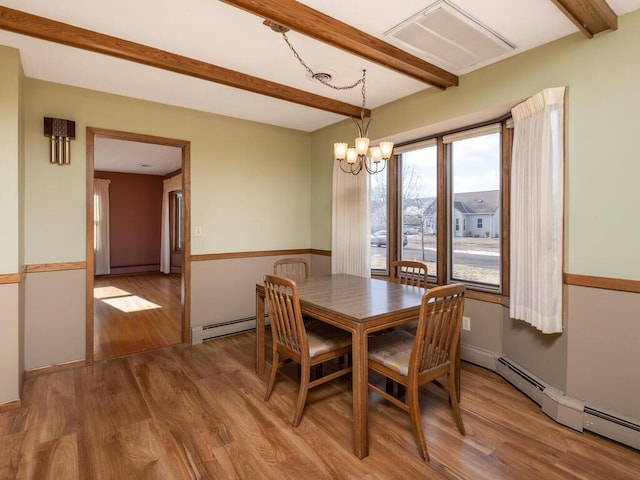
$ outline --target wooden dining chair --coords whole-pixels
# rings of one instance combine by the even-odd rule
[[[456,363],[456,358],[464,305],[465,286],[460,283],[432,288],[427,291],[422,298],[418,327],[416,335],[403,330],[396,330],[371,338],[369,342],[368,368],[407,388],[408,402],[404,402],[369,382],[368,388],[409,414],[422,458],[428,461],[429,457],[420,419],[419,387],[426,383],[433,382],[447,391],[456,423],[461,434],[466,435],[459,407],[457,388],[458,381]],[[446,375],[448,380],[446,387],[435,380]]]
[[[309,277],[309,267],[306,258],[296,257],[285,258],[275,261],[273,265],[273,274],[279,276],[289,278],[297,282],[301,280]]]
[[[391,280],[397,283],[413,286],[422,287],[426,286],[427,273],[428,269],[426,264],[418,261],[404,260],[391,262]]]
[[[272,329],[272,368],[264,401],[269,400],[273,389],[277,372],[286,362],[292,360],[300,364],[300,387],[293,422],[294,427],[299,426],[309,389],[317,386],[351,372],[353,367],[348,366],[310,381],[310,371],[311,367],[346,355],[351,352],[351,333],[316,320],[308,323],[303,322],[300,308],[298,291],[295,282],[288,278],[272,275],[265,275],[264,279],[265,299]]]
[[[391,280],[396,283],[412,286],[426,288],[427,274],[428,269],[426,264],[418,261],[404,260],[391,262]],[[417,325],[417,319],[405,323],[397,328],[406,330],[414,334],[416,333]]]

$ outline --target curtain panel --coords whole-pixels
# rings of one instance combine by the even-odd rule
[[[544,333],[560,333],[563,328],[563,286],[562,282],[563,262],[564,174],[564,87],[546,89],[512,109],[514,132],[511,178],[511,245],[510,273],[511,283],[510,316],[528,323]]]
[[[109,186],[111,181],[106,179],[93,178],[94,196],[94,253],[95,275],[105,275],[110,274],[110,229],[109,224],[110,220],[109,213]]]
[[[365,277],[370,277],[370,212],[369,175],[363,171],[358,175],[354,175],[343,172],[339,167],[338,162],[334,162],[333,181],[332,222],[332,254],[331,261],[333,274],[343,273]]]

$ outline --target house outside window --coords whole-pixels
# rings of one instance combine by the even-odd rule
[[[386,204],[372,191],[372,234],[375,229],[385,230],[385,236],[396,239],[394,246],[385,245],[384,256],[372,246],[372,275],[387,275],[390,261],[399,259],[424,261],[428,268],[428,282],[432,284],[463,282],[470,288],[497,293],[508,293],[508,285],[503,286],[503,271],[508,272],[508,259],[502,256],[502,190],[508,183],[508,169],[503,172],[501,158],[510,152],[503,152],[503,134],[507,135],[506,147],[510,149],[511,133],[506,127],[506,119],[493,123],[396,146],[388,175],[372,175],[372,186],[376,177],[384,177]],[[383,204],[386,217],[384,223],[376,222],[375,212],[381,209]],[[381,261],[374,262],[376,254]],[[388,194],[395,191],[395,197]]]

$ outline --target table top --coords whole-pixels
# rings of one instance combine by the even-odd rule
[[[397,284],[389,281],[343,274],[322,276],[312,276],[297,283],[301,306],[305,304],[312,305],[348,318],[355,322],[365,322],[394,313],[400,313],[404,311],[414,311],[420,307],[422,297],[426,291],[424,288]]]

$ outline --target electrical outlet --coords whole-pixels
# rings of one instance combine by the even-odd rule
[[[462,326],[463,330],[465,330],[470,331],[471,329],[470,321],[470,317],[467,317],[463,316],[462,321]]]

